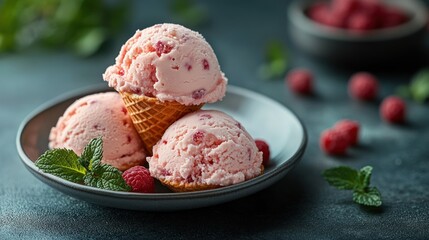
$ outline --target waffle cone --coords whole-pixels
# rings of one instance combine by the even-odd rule
[[[219,185],[197,184],[195,183],[188,183],[173,181],[168,181],[164,179],[159,179],[160,182],[171,190],[175,192],[186,192],[197,191],[213,189],[222,187]],[[264,171],[264,167],[265,166],[261,165],[261,175]]]
[[[173,181],[160,180],[160,182],[171,190],[175,192],[184,192],[199,191],[212,189],[222,187],[217,185],[197,184],[189,183],[175,182],[177,181],[171,182]]]
[[[146,150],[150,154],[152,154],[152,148],[161,138],[167,128],[174,122],[188,113],[199,110],[204,105],[191,105],[189,106],[183,105],[177,102],[162,102],[155,98],[143,96],[122,92],[120,94],[134,125],[142,140]]]

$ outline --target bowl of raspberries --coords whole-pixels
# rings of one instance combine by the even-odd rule
[[[288,9],[289,29],[291,38],[299,48],[313,55],[339,63],[363,65],[375,65],[392,61],[398,62],[399,60],[418,55],[424,44],[424,37],[428,18],[425,4],[418,0],[324,0],[303,0],[292,3]]]

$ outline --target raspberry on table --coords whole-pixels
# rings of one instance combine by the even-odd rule
[[[336,129],[329,129],[322,132],[319,143],[322,150],[326,153],[330,155],[344,155],[349,145],[348,139],[347,138],[345,134],[340,131]]]
[[[400,98],[396,96],[391,96],[386,98],[385,98],[381,104],[380,109],[380,114],[383,119],[388,122],[393,123],[402,123],[405,121],[406,109],[406,105],[404,101]]]
[[[286,77],[286,81],[289,88],[294,92],[301,94],[308,94],[312,93],[313,89],[313,77],[312,72],[306,69],[296,69],[289,72]]]
[[[360,100],[367,100],[365,101],[373,100],[377,96],[378,90],[378,81],[375,76],[369,73],[365,72],[358,72],[351,77],[348,86],[349,94],[354,98]]]
[[[334,129],[335,129],[342,132],[346,137],[348,139],[348,143],[350,146],[353,145],[357,144],[358,140],[360,126],[358,122],[356,121],[346,119],[344,120],[339,121],[334,125]]]
[[[263,163],[261,163],[265,166],[268,166],[270,159],[270,153],[269,146],[265,141],[258,139],[256,139],[255,142],[258,149],[260,151],[263,153]]]
[[[153,193],[155,190],[155,186],[154,179],[152,178],[148,169],[142,166],[135,166],[123,172],[122,176],[126,183],[130,186],[131,186],[133,192],[149,193]]]

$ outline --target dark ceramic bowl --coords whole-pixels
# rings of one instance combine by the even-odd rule
[[[408,14],[410,18],[407,22],[395,27],[373,30],[363,34],[359,34],[353,33],[345,29],[338,29],[322,25],[314,21],[307,16],[305,12],[312,3],[316,2],[315,0],[309,1],[297,0],[291,4],[288,10],[289,26],[290,35],[296,46],[305,52],[331,62],[356,65],[376,65],[388,62],[403,60],[418,56],[422,49],[425,35],[427,20],[426,6],[418,0],[394,0],[386,1],[387,4],[401,8]]]

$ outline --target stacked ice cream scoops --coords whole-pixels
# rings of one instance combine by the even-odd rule
[[[174,191],[193,191],[220,187],[238,183],[256,177],[262,173],[262,153],[258,149],[253,139],[241,124],[225,113],[211,110],[199,110],[204,104],[219,101],[225,96],[227,80],[221,70],[213,49],[199,33],[175,24],[159,24],[136,32],[122,47],[114,65],[108,67],[102,78],[119,93],[112,92],[91,95],[78,100],[68,108],[51,132],[50,147],[68,147],[79,153],[92,137],[102,136],[105,145],[103,161],[122,170],[138,165],[142,165],[147,161],[150,175]]]

